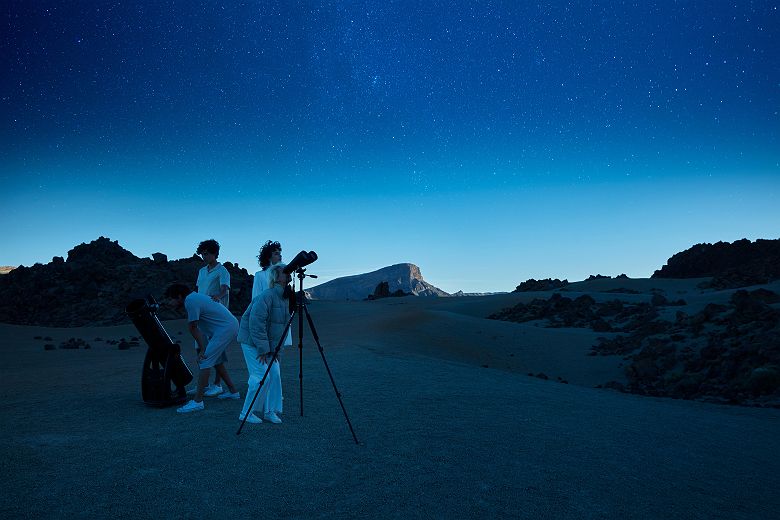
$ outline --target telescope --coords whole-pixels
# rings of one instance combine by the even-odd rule
[[[290,274],[312,263],[318,259],[316,252],[312,251],[307,252],[305,251],[301,251],[284,267],[283,272],[286,274]]]
[[[180,346],[173,342],[156,315],[159,305],[150,294],[144,299],[137,299],[130,302],[126,307],[125,311],[148,346],[144,362],[142,374],[142,398],[145,403],[152,406],[163,407],[183,403],[187,399],[185,386],[193,380],[193,376],[180,354]]]

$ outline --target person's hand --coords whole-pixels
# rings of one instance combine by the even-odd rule
[[[197,357],[197,358],[202,360],[203,359],[205,358],[205,351],[206,350],[199,347],[196,349]]]
[[[213,301],[218,302],[220,301],[220,297],[217,295],[212,295],[211,298]]]

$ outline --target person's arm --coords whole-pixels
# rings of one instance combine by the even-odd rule
[[[195,340],[198,346],[197,349],[198,358],[202,358],[205,357],[206,344],[205,339],[203,335],[198,326],[199,321],[189,322],[189,330],[192,336]]]
[[[225,285],[221,285],[220,288],[220,293],[216,295],[212,295],[211,298],[213,301],[218,302],[227,295],[230,289],[229,286]]]
[[[258,351],[257,359],[263,359],[268,352],[272,350],[268,333],[268,318],[271,306],[271,295],[265,292],[261,297],[257,299],[252,308],[250,315],[250,322],[249,330],[254,345]]]
[[[212,296],[212,300],[219,302],[226,296],[229,294],[230,286],[230,275],[224,265],[220,265],[219,271],[219,277],[220,289],[219,294]]]

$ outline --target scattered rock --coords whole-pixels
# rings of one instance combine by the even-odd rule
[[[709,304],[700,312],[691,316],[678,311],[674,322],[652,321],[634,329],[629,334],[600,339],[594,350],[600,354],[628,354],[629,364],[624,368],[628,382],[627,390],[639,394],[742,404],[780,407],[780,311],[770,306],[778,297],[775,293],[761,289],[750,292],[742,290],[734,293],[728,305]]]
[[[622,288],[617,288],[608,290],[603,292],[609,293],[624,294],[640,294],[640,291],[635,290],[621,287]]]
[[[521,303],[488,316],[489,319],[518,322],[541,320],[545,321],[547,327],[555,328],[564,327],[586,327],[598,332],[625,332],[654,326],[653,321],[657,316],[657,311],[648,303],[629,304],[616,300],[598,303],[588,295],[583,295],[573,300],[556,292],[548,299],[535,299],[527,304]]]
[[[89,349],[90,345],[86,343],[86,341],[80,338],[70,338],[59,345],[59,349],[78,349],[83,347],[85,349]]]

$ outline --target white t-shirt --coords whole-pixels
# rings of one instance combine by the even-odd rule
[[[228,271],[220,262],[213,269],[209,270],[208,266],[204,266],[199,270],[198,277],[196,282],[198,293],[210,296],[220,295],[221,291],[221,286],[224,285],[230,287],[230,276]],[[227,308],[229,305],[229,291],[218,301]]]
[[[238,321],[225,306],[217,302],[213,301],[210,297],[203,294],[192,292],[184,299],[184,304],[189,322],[198,321],[198,326],[204,334],[210,337],[233,331],[232,333],[236,335],[238,328]]]
[[[269,275],[269,270],[260,270],[255,273],[252,292],[252,299],[253,299],[260,295],[264,290],[269,288],[270,284]]]

